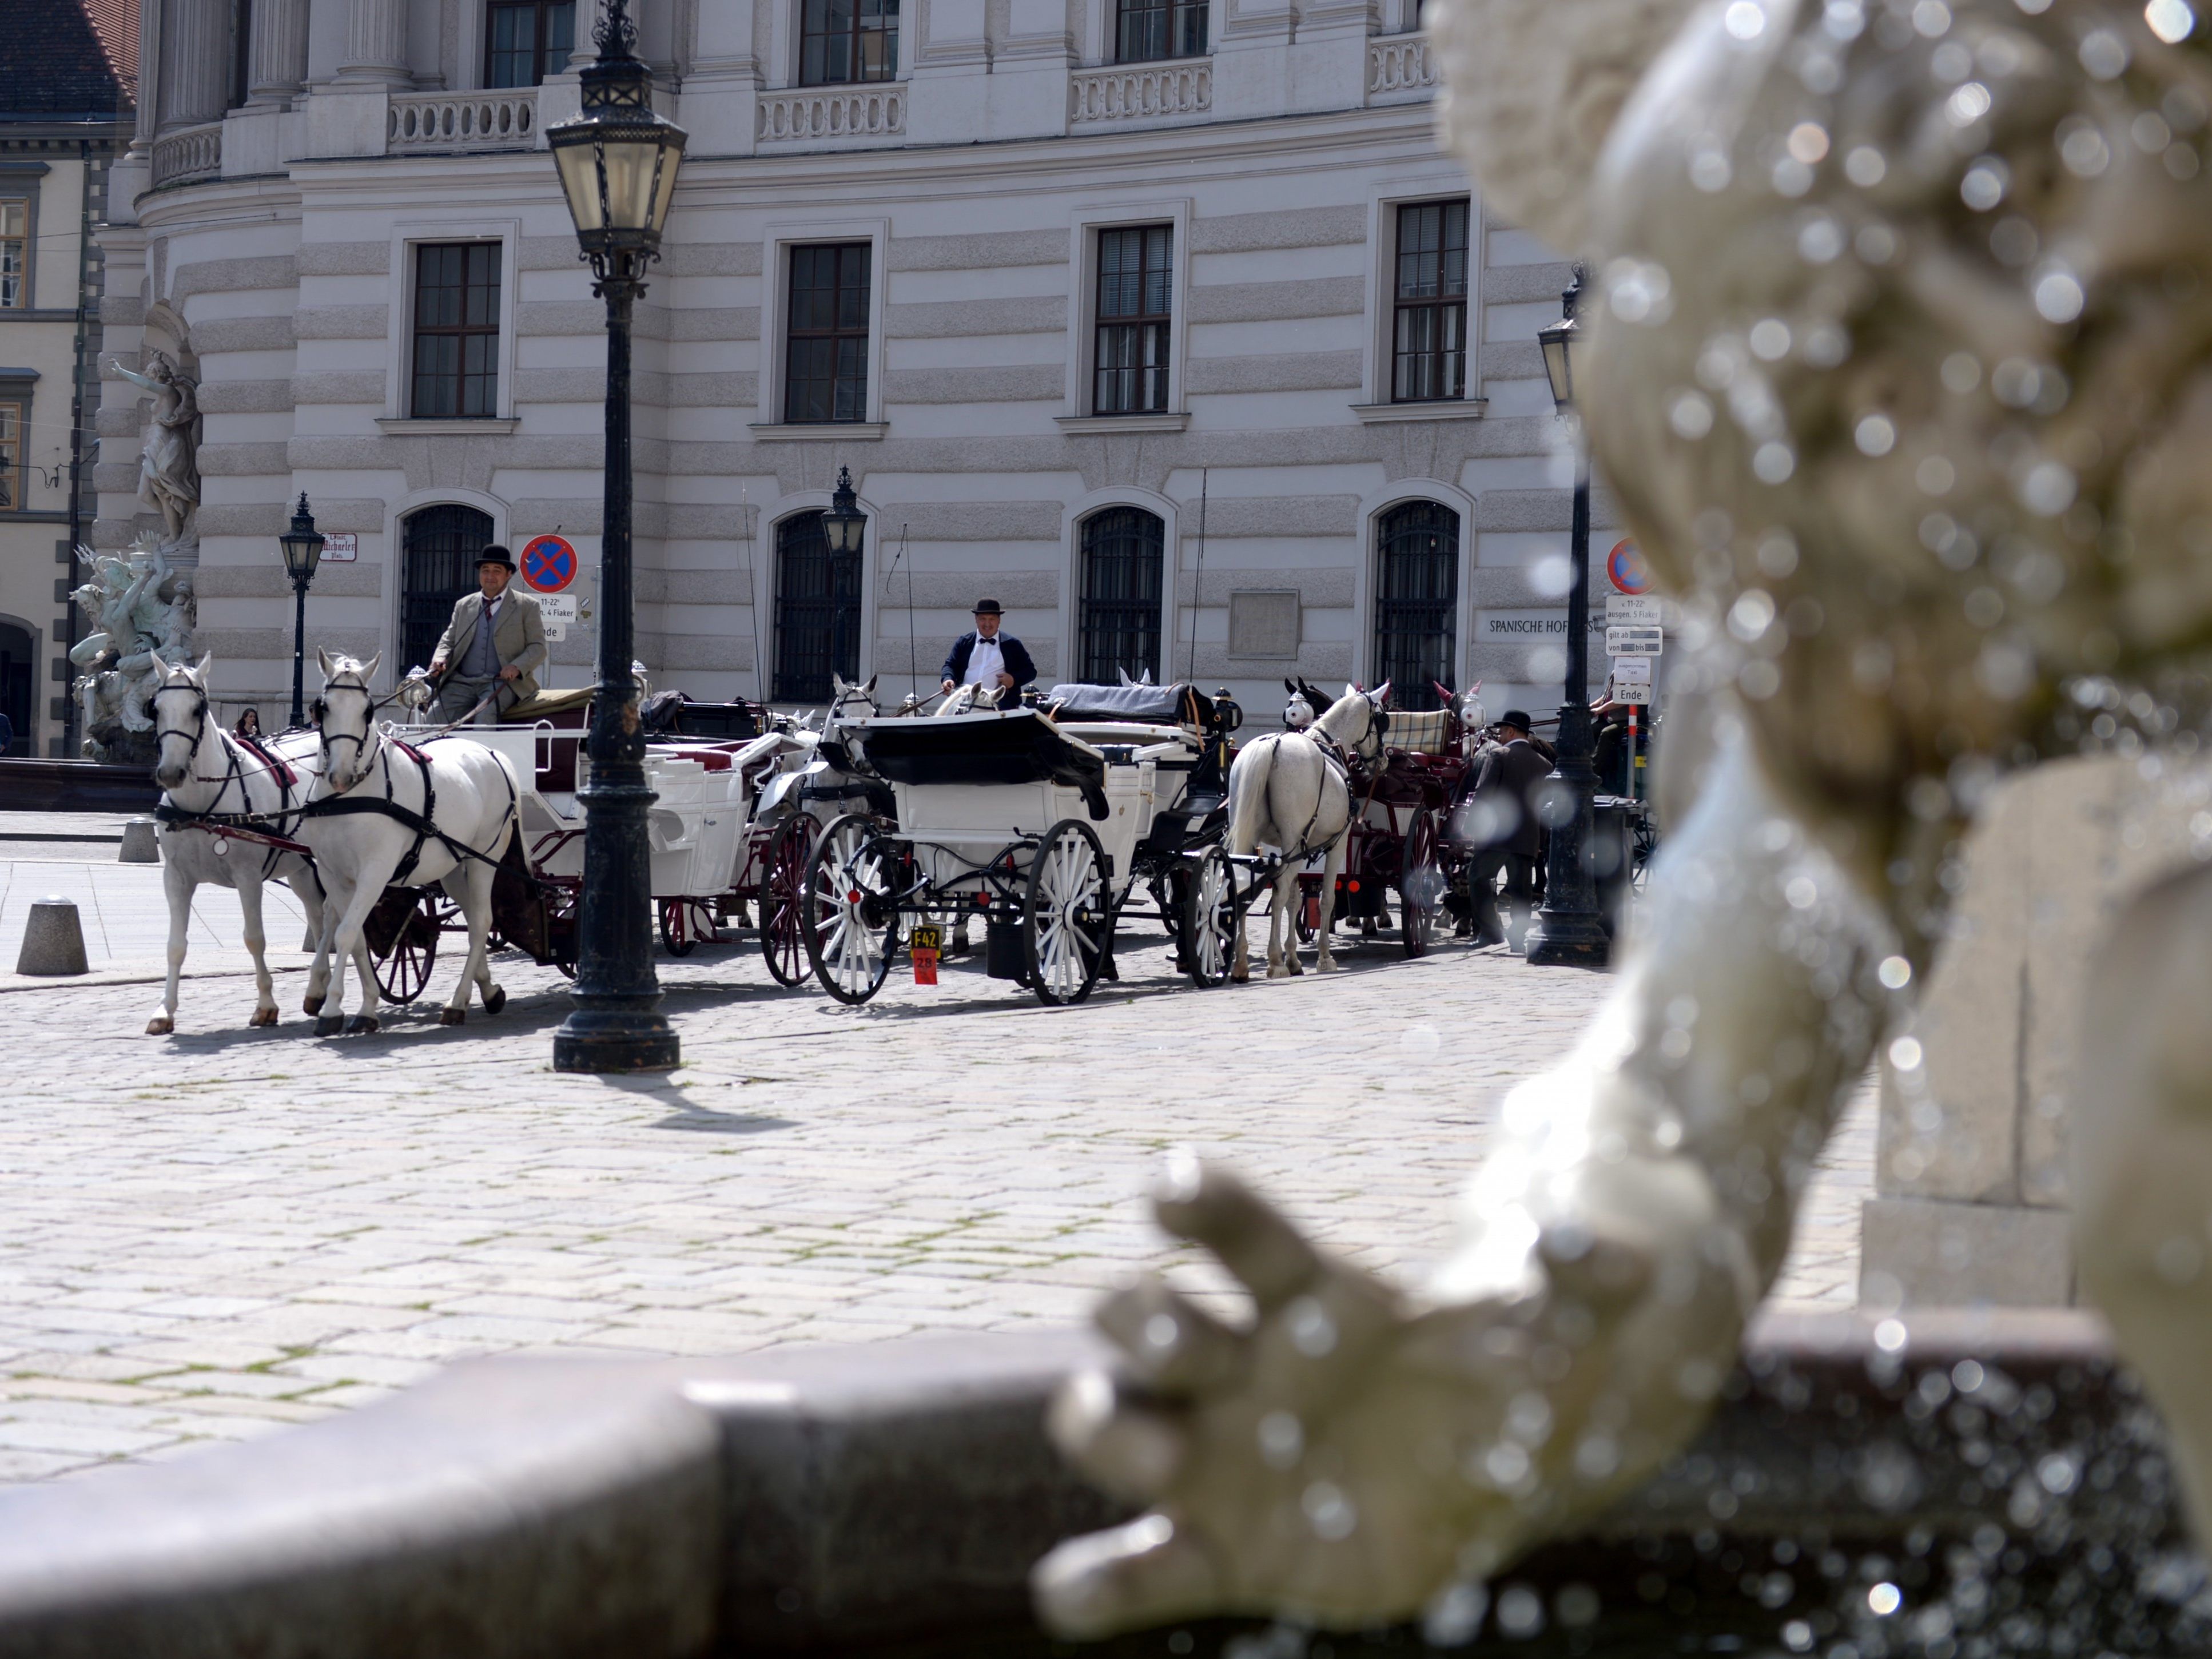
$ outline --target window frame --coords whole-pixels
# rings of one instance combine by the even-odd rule
[[[392,512],[387,542],[395,571],[392,586],[397,599],[397,614],[393,621],[393,657],[407,659],[410,609],[409,527],[412,520],[441,509],[478,514],[490,525],[487,543],[503,541],[505,514],[482,499],[467,499],[468,491],[433,491],[402,502]],[[453,604],[476,586],[473,563],[465,563],[459,572],[459,586],[434,592],[434,603],[412,607],[422,614],[416,631],[428,635],[422,656],[414,659],[410,665],[427,665],[428,650],[450,620]]]
[[[869,349],[881,303],[877,281],[878,263],[870,241],[841,239],[818,242],[794,241],[783,245],[780,279],[786,295],[781,323],[780,389],[777,400],[782,424],[794,426],[867,424],[877,380]],[[797,297],[802,255],[811,263],[823,254],[835,255],[836,273],[830,285],[833,311],[842,312],[842,296],[848,291],[846,270],[848,256],[857,256],[862,267],[860,287],[864,315],[857,325],[837,319],[826,326],[800,327]],[[828,342],[836,362],[827,380],[829,415],[801,415],[793,410],[794,372],[802,343]],[[842,348],[848,343],[859,365],[860,383],[854,413],[838,414],[841,385],[845,381]]]
[[[1130,422],[1129,429],[1171,428],[1188,417],[1187,368],[1189,347],[1190,225],[1194,212],[1191,198],[1173,198],[1079,209],[1070,214],[1070,258],[1066,312],[1068,333],[1063,416],[1064,429],[1115,429]],[[1168,406],[1164,411],[1100,416],[1094,410],[1097,328],[1094,316],[1102,230],[1162,223],[1172,226]]]
[[[1158,0],[1158,3],[1146,3],[1144,0],[1112,0],[1105,22],[1104,57],[1107,62],[1115,65],[1183,61],[1211,56],[1212,35],[1211,0]],[[1127,51],[1127,20],[1133,10],[1164,17],[1164,44],[1169,49],[1156,52],[1133,54]],[[1194,18],[1196,41],[1192,50],[1175,50],[1180,40],[1190,28]]]
[[[34,309],[33,285],[35,267],[37,191],[27,187],[19,191],[0,185],[0,208],[20,202],[22,209],[22,228],[19,236],[0,235],[0,243],[21,242],[19,299],[12,305],[0,298],[0,311],[27,311]]]
[[[1444,404],[1467,401],[1469,390],[1469,371],[1476,361],[1468,326],[1476,314],[1472,293],[1477,278],[1478,223],[1471,195],[1393,203],[1385,327],[1389,356],[1382,379],[1388,402],[1399,404]],[[1433,344],[1415,354],[1403,349],[1404,327],[1409,317],[1425,313],[1437,319],[1431,331],[1443,326],[1455,309],[1457,313],[1459,385],[1453,390],[1425,394],[1407,392],[1408,362],[1432,369],[1441,380],[1448,380],[1451,349]],[[1438,213],[1438,295],[1430,297],[1406,295],[1406,238],[1409,217],[1432,210]],[[1461,211],[1461,286],[1456,298],[1443,291],[1450,250],[1448,237],[1453,208]]]
[[[1091,233],[1096,244],[1092,258],[1091,324],[1092,352],[1089,415],[1127,416],[1170,413],[1175,408],[1174,347],[1176,257],[1173,222],[1152,222],[1103,226]],[[1108,248],[1110,239],[1137,238],[1139,310],[1126,315],[1107,316]],[[1155,401],[1109,404],[1105,398],[1106,376],[1125,377],[1133,391],[1154,373],[1165,379],[1155,390]],[[1108,331],[1121,335],[1126,331],[1139,345],[1138,355],[1148,360],[1140,364],[1106,366]],[[1158,313],[1146,308],[1154,285],[1153,238],[1160,231],[1167,237],[1164,259],[1156,274],[1168,308]],[[1148,361],[1155,349],[1162,360],[1156,367]]]
[[[1488,270],[1490,223],[1481,191],[1471,188],[1464,175],[1431,166],[1375,180],[1369,195],[1368,274],[1361,401],[1352,406],[1361,422],[1478,419],[1486,414],[1484,338],[1487,303],[1481,289]],[[1468,201],[1468,289],[1466,319],[1466,362],[1463,395],[1457,398],[1403,403],[1394,401],[1396,270],[1398,210],[1404,206],[1458,199]]]
[[[1126,669],[1137,678],[1149,669],[1157,683],[1166,684],[1166,664],[1171,643],[1165,635],[1164,614],[1169,583],[1168,538],[1170,528],[1167,518],[1148,506],[1117,500],[1095,507],[1075,520],[1074,640],[1071,678],[1079,684],[1116,684],[1119,679],[1104,678],[1115,669]],[[1154,583],[1157,591],[1151,596],[1149,628],[1152,660],[1095,664],[1091,661],[1092,605],[1118,605],[1133,617],[1142,611],[1146,602],[1144,595],[1116,599],[1094,599],[1091,592],[1095,537],[1107,520],[1121,514],[1149,521],[1158,533],[1151,553],[1155,562]]]
[[[576,13],[582,9],[581,0],[483,0],[482,48],[479,57],[480,90],[514,90],[542,86],[549,76],[563,72],[576,52]],[[495,36],[498,14],[504,10],[518,11],[527,9],[536,14],[532,52],[533,78],[525,82],[501,83],[494,79]],[[570,43],[560,69],[549,69],[546,65],[548,49],[544,43],[546,13],[567,3],[570,10]]]
[[[0,396],[0,490],[12,498],[0,502],[0,518],[31,510],[27,501],[25,453],[30,424],[31,402],[28,395],[11,392]],[[13,416],[15,434],[12,458],[6,455],[5,419]]]
[[[826,9],[832,0],[797,0],[793,86],[879,85],[901,79],[900,41],[906,19],[897,0],[873,0],[874,4],[890,6],[891,27],[870,31],[864,27],[863,7],[870,0],[847,0],[852,9],[852,26],[841,34],[825,28],[817,32],[811,25],[817,6]],[[808,46],[817,39],[827,42],[842,38],[849,40],[854,63],[865,58],[864,46],[870,33],[890,38],[888,61],[879,74],[863,73],[835,79],[809,73]]]
[[[866,675],[871,623],[868,540],[854,555],[841,556],[830,551],[820,523],[830,504],[810,505],[800,502],[786,510],[767,526],[769,544],[769,625],[767,638],[770,660],[763,675],[757,665],[757,684],[766,681],[766,702],[820,703],[830,695],[828,679],[794,690],[785,678],[786,606],[792,602],[786,592],[785,562],[787,539],[802,522],[812,521],[827,561],[849,556],[853,562],[852,621],[852,672],[845,677],[856,682]],[[830,623],[830,653],[834,659],[837,623],[833,615]],[[836,572],[831,572],[833,591],[827,602],[834,608],[840,602],[834,590]],[[844,672],[833,659],[825,672]]]
[[[515,429],[514,369],[516,359],[516,321],[521,279],[517,255],[521,221],[457,213],[449,217],[401,222],[392,227],[387,276],[374,278],[302,276],[301,303],[346,303],[366,299],[372,291],[380,299],[395,295],[398,302],[388,305],[386,409],[378,423],[381,430],[435,431],[448,426],[471,434]],[[494,241],[499,245],[501,277],[497,412],[494,416],[436,417],[412,416],[416,249],[423,245]]]
[[[761,308],[755,417],[748,428],[757,441],[796,439],[831,428],[847,441],[870,441],[884,436],[884,319],[889,281],[885,252],[891,230],[888,219],[824,218],[819,220],[774,222],[764,228],[761,246]],[[865,421],[829,423],[788,422],[784,418],[789,298],[789,247],[835,243],[866,243],[870,248],[872,286],[866,356],[867,385]]]
[[[423,241],[414,244],[407,360],[409,419],[445,421],[498,420],[502,382],[501,342],[507,314],[504,249],[499,242],[476,239],[447,242]],[[453,324],[424,322],[422,313],[424,264],[428,256],[457,252],[462,255],[460,289],[463,321]],[[427,410],[421,407],[425,379],[422,355],[427,339],[457,339],[460,361],[453,371],[454,410]],[[489,286],[496,314],[489,324],[466,321],[469,295],[477,286],[468,270],[478,251],[489,253],[493,266]],[[471,371],[466,364],[469,341],[488,341],[489,371]],[[486,406],[474,410],[465,408],[470,381],[489,380]]]

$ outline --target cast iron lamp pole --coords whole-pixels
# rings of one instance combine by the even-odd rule
[[[1559,722],[1556,770],[1540,788],[1541,815],[1550,833],[1545,899],[1524,941],[1524,960],[1534,965],[1603,967],[1609,959],[1609,941],[1601,921],[1590,856],[1595,836],[1595,726],[1588,702],[1589,465],[1587,445],[1578,429],[1575,432],[1576,475],[1572,507],[1566,677]],[[1575,414],[1571,357],[1583,272],[1577,264],[1571,286],[1564,293],[1562,320],[1539,331],[1546,367],[1559,415],[1571,420]]]
[[[622,0],[611,0],[594,32],[599,58],[581,72],[582,112],[546,132],[565,195],[607,314],[605,480],[599,626],[599,678],[587,744],[590,780],[577,793],[586,814],[584,881],[578,920],[578,963],[571,1012],[554,1036],[554,1066],[562,1072],[620,1073],[669,1069],[679,1061],[679,1041],[663,1012],[651,955],[653,917],[647,808],[655,798],[644,771],[646,740],[638,716],[639,684],[633,670],[630,314],[648,264],[657,258],[686,135],[652,110],[650,70],[635,55],[635,30]]]
[[[295,644],[289,726],[295,729],[304,725],[304,629],[305,599],[326,540],[317,530],[304,492],[301,494],[288,530],[279,537],[284,562],[295,592]]]

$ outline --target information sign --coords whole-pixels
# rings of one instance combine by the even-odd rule
[[[1638,625],[1628,626],[1611,625],[1607,628],[1607,648],[1608,654],[1615,656],[1629,655],[1655,657],[1663,653],[1663,634],[1659,627]]]
[[[568,628],[579,620],[580,600],[574,592],[538,595],[538,603],[544,623],[545,637],[550,642],[565,640]]]
[[[358,558],[358,537],[356,532],[326,533],[319,558],[324,562],[356,562]]]
[[[1614,592],[1607,596],[1605,615],[1608,625],[1658,627],[1662,623],[1662,601],[1656,594],[1632,595]]]

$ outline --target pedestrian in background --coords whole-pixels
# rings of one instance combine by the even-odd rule
[[[1535,806],[1535,793],[1553,767],[1529,742],[1530,715],[1511,708],[1497,722],[1498,744],[1482,750],[1467,798],[1453,817],[1458,838],[1476,848],[1468,867],[1475,945],[1505,944],[1520,951],[1535,902],[1537,865],[1542,851],[1542,833]],[[1499,873],[1504,874],[1506,896],[1512,919],[1510,930],[1499,917],[1496,886]]]

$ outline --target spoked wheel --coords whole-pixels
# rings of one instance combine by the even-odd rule
[[[659,933],[663,943],[672,957],[688,957],[700,943],[720,943],[720,935],[712,903],[690,898],[663,899],[658,902]]]
[[[576,976],[579,955],[579,913],[580,902],[580,884],[548,884],[545,893],[546,929],[551,962],[564,976],[573,981]]]
[[[1182,933],[1185,970],[1194,984],[1203,988],[1218,986],[1228,979],[1233,963],[1240,912],[1234,867],[1218,847],[1207,850],[1187,883]]]
[[[1446,890],[1446,878],[1440,862],[1438,841],[1432,818],[1425,812],[1415,817],[1404,846],[1399,884],[1401,942],[1404,956],[1412,958],[1425,955]]]
[[[805,939],[801,896],[817,825],[810,813],[795,813],[775,832],[763,860],[760,902],[762,947],[770,974],[781,986],[794,987],[804,981],[811,969]]]
[[[1030,869],[1022,925],[1025,962],[1030,989],[1048,1006],[1078,1003],[1089,995],[1100,973],[1109,945],[1113,919],[1103,849],[1088,824],[1069,818],[1054,825],[1042,839]]]
[[[391,890],[379,902],[379,911],[389,904],[394,913],[404,912],[404,919],[392,925],[389,948],[379,951],[372,944],[372,961],[377,981],[384,997],[398,1005],[410,1004],[422,994],[428,984],[434,964],[441,930],[434,896],[428,892],[417,894],[404,890]],[[368,932],[373,939],[379,932],[373,912]],[[395,896],[405,892],[407,902],[400,902]]]
[[[834,820],[823,832],[808,862],[801,891],[802,932],[817,979],[834,998],[854,1006],[868,1002],[884,982],[897,942],[898,914],[895,897],[893,858],[867,817],[848,814]]]

